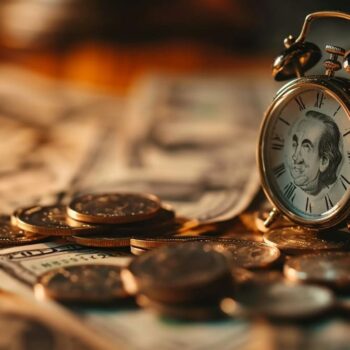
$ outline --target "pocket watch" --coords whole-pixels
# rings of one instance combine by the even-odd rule
[[[350,20],[350,14],[328,11],[311,13],[305,19],[300,35],[296,38],[290,36],[284,40],[285,51],[276,58],[273,65],[273,77],[278,81],[293,79],[279,90],[267,110],[261,126],[258,144],[258,163],[263,190],[274,207],[265,222],[265,226],[269,227],[278,215],[283,214],[296,224],[319,229],[324,229],[340,225],[350,214],[350,80],[335,76],[335,72],[342,68],[350,74],[350,50],[346,52],[343,48],[327,44],[325,50],[331,56],[324,61],[325,75],[313,75],[305,76],[305,72],[318,63],[322,56],[321,51],[315,44],[305,41],[311,22],[316,19],[331,18]]]

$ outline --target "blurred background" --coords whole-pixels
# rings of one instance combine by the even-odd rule
[[[19,65],[47,75],[78,83],[84,86],[91,86],[111,91],[122,95],[126,93],[134,80],[143,73],[155,70],[185,73],[189,72],[234,71],[254,68],[268,72],[273,59],[283,48],[283,39],[290,34],[298,35],[304,19],[308,13],[321,10],[333,10],[350,11],[349,0],[278,1],[274,0],[179,0],[175,1],[153,0],[126,1],[120,0],[0,0],[0,57],[3,62]],[[350,30],[350,24],[327,21],[313,25],[309,41],[315,41],[322,49],[327,42],[347,48],[346,39]]]

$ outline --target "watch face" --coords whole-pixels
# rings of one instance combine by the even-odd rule
[[[270,194],[286,214],[305,223],[323,222],[330,218],[344,206],[349,198],[350,190],[350,119],[345,105],[337,95],[324,87],[310,86],[306,85],[292,90],[277,100],[268,117],[268,122],[264,136],[261,156],[264,175]]]

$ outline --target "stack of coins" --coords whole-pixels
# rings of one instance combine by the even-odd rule
[[[193,320],[222,317],[223,313],[220,308],[220,300],[224,297],[230,295],[232,287],[230,256],[219,250],[213,245],[200,242],[187,242],[155,249],[135,258],[128,267],[122,270],[122,278],[125,288],[130,294],[137,295],[137,304],[163,316],[180,319]]]
[[[164,255],[164,248],[169,255],[172,250],[178,249],[188,242],[192,245],[205,244],[214,246],[217,252],[221,250],[230,256],[229,263],[231,274],[231,282],[230,297],[221,300],[221,311],[228,315],[235,317],[264,317],[288,320],[317,318],[321,315],[326,315],[341,307],[343,311],[349,312],[349,303],[345,297],[350,290],[350,255],[349,251],[350,237],[348,233],[342,230],[321,231],[290,225],[285,220],[280,226],[264,233],[264,243],[229,237],[200,237],[196,236],[178,237],[136,237],[130,240],[132,253],[140,255],[136,260],[144,258],[146,262],[151,255],[155,259]],[[169,306],[169,301],[160,300],[152,294],[142,289],[137,281],[137,275],[131,267],[125,277],[134,284],[134,289],[138,294],[137,299],[140,305],[167,317],[191,319],[208,318],[217,316],[217,306],[206,301],[206,309],[197,299],[188,305],[173,303]],[[186,273],[190,273],[192,264],[188,263]],[[339,300],[339,292],[343,296]],[[178,259],[183,259],[179,253]],[[167,276],[172,276],[170,271]]]
[[[162,235],[178,232],[186,223],[186,219],[176,218],[173,210],[160,202],[159,198],[149,194],[127,193],[105,193],[103,194],[88,194],[74,198],[68,205],[36,206],[18,209],[11,215],[11,220],[4,218],[0,223],[0,240],[14,244],[27,243],[54,237],[64,238],[72,242],[82,245],[94,247],[128,247],[131,237],[143,235]]]
[[[124,303],[136,299],[138,305],[166,317],[189,320],[204,320],[221,317],[260,317],[290,319],[310,318],[326,314],[330,309],[350,313],[350,234],[342,230],[322,231],[296,226],[282,217],[268,231],[261,233],[261,219],[265,216],[262,212],[245,213],[235,220],[199,226],[197,222],[176,217],[175,212],[153,195],[134,193],[84,194],[75,198],[67,205],[35,206],[16,210],[11,217],[0,216],[0,246],[16,245],[57,238],[87,246],[114,249],[129,247],[135,256],[127,268],[120,268],[110,265],[91,265],[69,266],[47,272],[38,278],[34,293],[41,298],[51,298],[64,303],[80,303],[97,304]]]

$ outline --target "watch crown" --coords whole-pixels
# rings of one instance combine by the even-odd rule
[[[344,56],[343,65],[344,70],[348,73],[350,73],[350,50],[346,52]]]
[[[339,61],[338,60],[338,56],[344,56],[346,51],[342,48],[337,46],[331,45],[326,45],[326,52],[330,54],[330,58],[324,61],[324,66],[326,70],[325,74],[330,77],[334,76],[334,72],[339,70],[341,69],[341,65]]]

